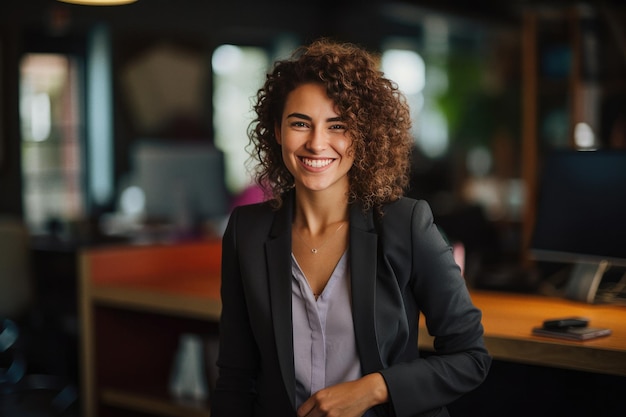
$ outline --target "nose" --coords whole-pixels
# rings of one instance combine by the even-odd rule
[[[311,130],[308,140],[305,145],[306,149],[314,153],[319,153],[325,150],[327,146],[328,141],[327,140],[327,134],[324,129],[320,128],[315,128]]]

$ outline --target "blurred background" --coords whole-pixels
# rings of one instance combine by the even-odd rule
[[[252,182],[247,162],[247,127],[252,119],[251,100],[274,59],[286,57],[297,46],[323,36],[357,43],[379,54],[381,69],[399,85],[411,104],[415,141],[410,196],[429,200],[437,222],[451,242],[461,244],[465,252],[464,272],[469,284],[477,288],[550,293],[559,285],[545,278],[553,272],[550,265],[536,264],[530,256],[539,174],[544,155],[553,150],[625,149],[626,143],[626,7],[623,1],[478,0],[473,2],[404,0],[263,1],[141,0],[120,6],[91,6],[51,0],[4,0],[0,5],[0,221],[0,265],[0,316],[19,316],[33,340],[28,344],[30,369],[78,381],[77,255],[82,248],[121,243],[137,244],[183,242],[220,236],[231,207],[263,198]],[[33,285],[16,292],[27,274]]]

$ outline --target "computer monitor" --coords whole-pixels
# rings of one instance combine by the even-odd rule
[[[626,267],[626,151],[610,150],[583,151],[567,150],[551,151],[545,158],[540,174],[535,227],[531,241],[530,254],[535,260],[573,264],[572,272],[565,290],[565,297],[593,303],[599,285],[605,272],[612,267]]]
[[[229,206],[229,197],[225,183],[224,154],[208,142],[176,140],[140,140],[133,146],[131,160],[133,172],[132,183],[143,190],[145,198],[145,218],[181,225],[218,219],[228,214]]]

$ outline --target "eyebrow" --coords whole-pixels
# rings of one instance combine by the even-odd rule
[[[295,112],[286,116],[286,118],[290,118],[293,117],[302,119],[310,121],[312,121],[311,117],[307,115]],[[342,121],[341,117],[334,117],[326,119],[326,122],[335,122]]]

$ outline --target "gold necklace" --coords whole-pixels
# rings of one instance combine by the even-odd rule
[[[319,250],[320,249],[326,245],[335,234],[339,232],[339,231],[345,224],[345,222],[341,222],[343,223],[333,232],[331,236],[327,238],[324,242],[316,248],[309,246],[305,239],[301,236],[297,229],[298,228],[294,228],[295,233],[310,250],[312,254],[317,254]]]

